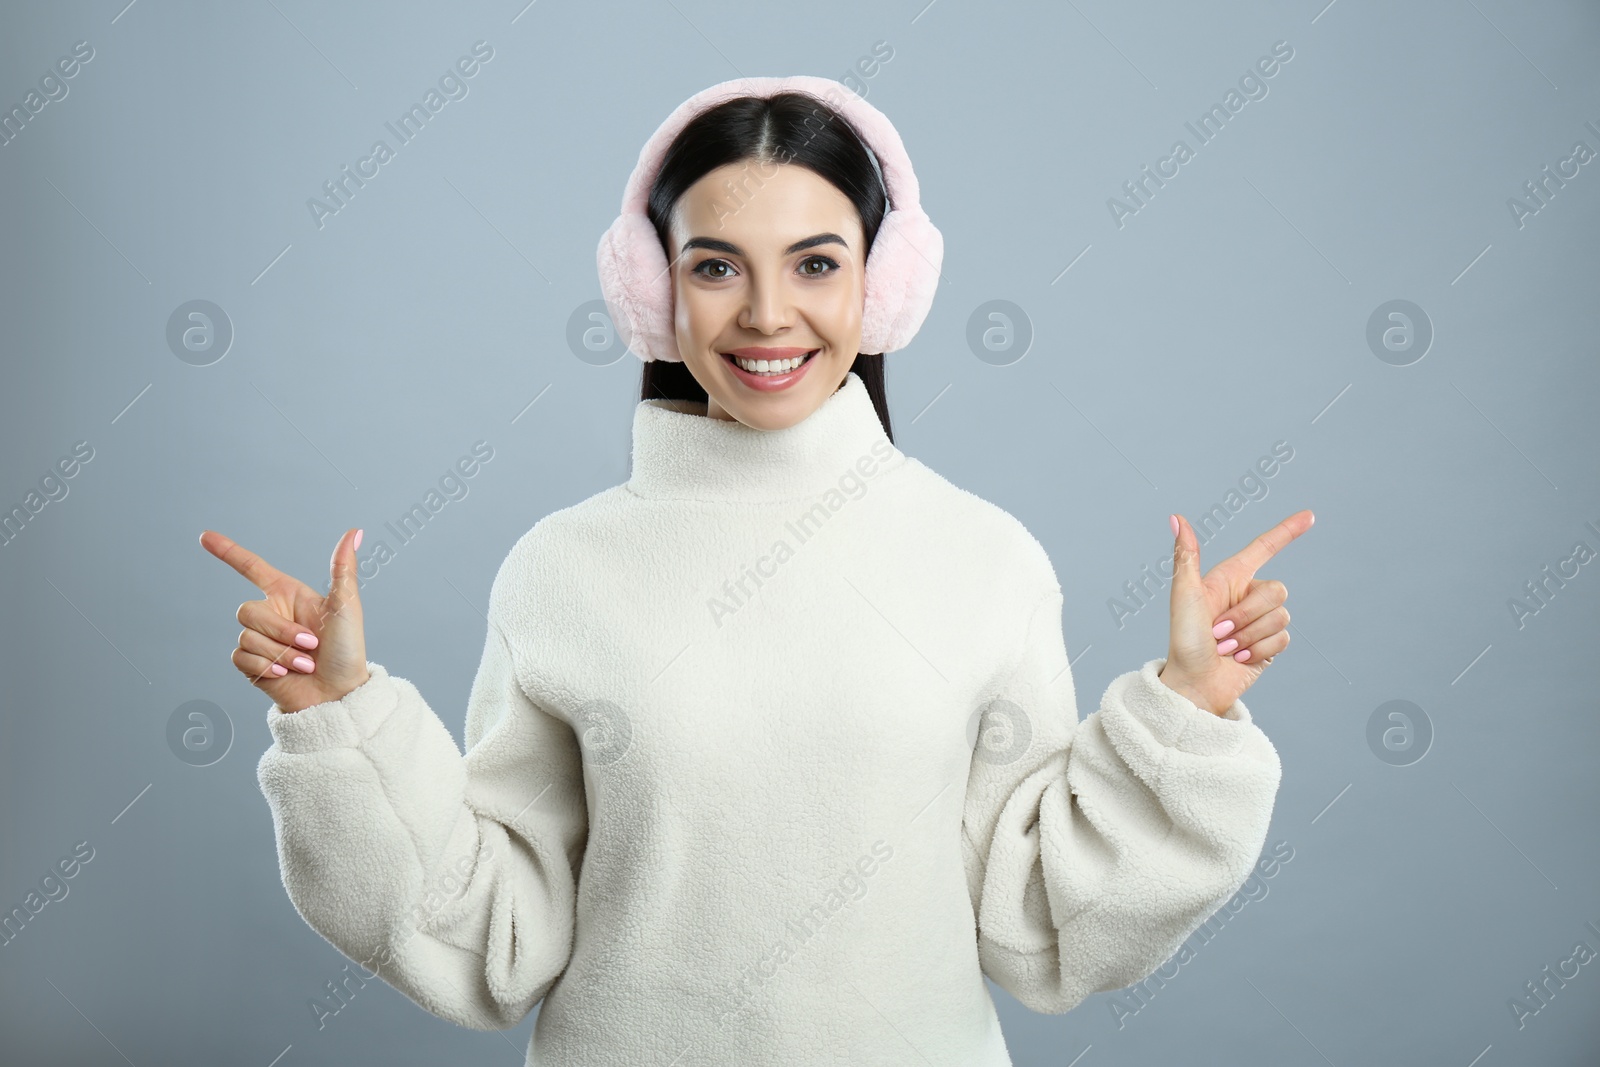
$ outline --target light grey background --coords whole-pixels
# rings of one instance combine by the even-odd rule
[[[1600,481],[1596,467],[1600,161],[1589,162],[1520,224],[1508,202],[1582,143],[1600,151],[1600,10],[1580,1],[973,4],[970,0],[776,5],[473,2],[428,4],[103,2],[7,4],[0,16],[0,107],[12,108],[82,39],[95,55],[0,153],[1,511],[20,505],[79,440],[94,454],[0,553],[4,600],[0,908],[17,907],[80,840],[95,854],[0,953],[0,1059],[27,1064],[520,1064],[534,1018],[503,1034],[458,1029],[373,981],[319,1030],[309,1005],[346,961],[298,918],[280,882],[269,813],[254,779],[268,701],[230,665],[239,603],[258,594],[196,542],[213,527],[321,589],[339,533],[358,524],[398,551],[363,587],[370,656],[416,682],[459,739],[492,575],[514,540],[541,516],[624,480],[639,362],[626,352],[584,359],[568,343],[569,320],[599,296],[593,254],[644,139],[691,92],[739,74],[851,74],[901,129],[947,249],[941,292],[914,345],[888,358],[897,444],[955,482],[1016,514],[1049,549],[1062,582],[1081,714],[1093,711],[1109,680],[1166,650],[1165,591],[1119,624],[1109,602],[1172,552],[1166,515],[1225,508],[1201,555],[1206,568],[1303,506],[1318,523],[1261,572],[1288,583],[1293,644],[1244,698],[1284,759],[1269,848],[1292,854],[1175,976],[1118,1024],[1128,993],[1098,994],[1064,1017],[1034,1015],[995,990],[1016,1064],[1592,1065],[1600,1055],[1600,959],[1560,986],[1550,977],[1581,941],[1600,951],[1595,653],[1600,624]],[[495,55],[427,127],[319,229],[306,205],[480,39]],[[224,358],[194,367],[168,347],[168,318],[197,298],[221,307],[235,335]],[[234,732],[225,757],[199,768],[168,746],[168,720],[191,699],[218,704]],[[481,439],[495,455],[408,545],[384,532]],[[1282,40],[1294,54],[1206,145],[1187,129]],[[1414,302],[1434,335],[1422,358],[1368,345],[1368,320],[1391,299]],[[1015,303],[1033,337],[1026,355],[975,352],[967,338],[993,299]],[[1107,203],[1182,138],[1195,156],[1119,227]],[[1540,606],[1524,587],[1563,563],[1579,554]],[[1294,451],[1269,479],[1246,478],[1279,441]],[[855,65],[882,42],[893,54],[866,78]],[[1393,700],[1415,704],[1408,721],[1386,719]]]

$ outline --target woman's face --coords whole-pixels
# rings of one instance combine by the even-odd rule
[[[850,201],[835,186],[803,166],[788,164],[759,165],[748,160],[711,171],[681,195],[668,227],[677,348],[689,371],[708,394],[708,417],[737,420],[756,429],[782,429],[804,420],[838,389],[856,358],[860,343],[866,252],[860,219]],[[738,366],[733,356],[768,360],[767,373]],[[805,360],[797,369],[774,375],[775,360]]]

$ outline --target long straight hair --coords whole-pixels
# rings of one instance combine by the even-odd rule
[[[804,166],[832,184],[851,201],[861,220],[866,248],[870,250],[887,210],[887,194],[872,158],[853,125],[819,98],[794,91],[767,97],[736,97],[695,116],[670,144],[649,192],[647,214],[670,260],[669,221],[675,205],[686,190],[717,167],[748,161],[762,168],[779,162]],[[708,397],[685,363],[651,360],[642,365],[640,400],[670,399],[707,403]],[[851,368],[864,383],[886,435],[894,441],[885,392],[883,353],[857,353]]]

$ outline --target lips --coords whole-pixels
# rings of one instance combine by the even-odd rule
[[[732,350],[721,354],[737,379],[745,385],[760,392],[775,392],[788,388],[803,378],[820,349],[786,348],[755,348],[751,347]],[[769,361],[801,358],[801,362],[792,369],[780,373],[752,371],[740,366],[735,356],[745,360],[764,360]]]
[[[724,359],[737,369],[747,374],[776,375],[776,371],[770,368],[764,371],[741,366],[739,360],[750,362],[763,362],[770,365],[799,358],[802,362],[784,373],[791,373],[808,362],[810,357],[818,353],[821,349],[807,349],[795,347],[777,348],[760,348],[748,347],[720,353]]]
[[[797,347],[744,347],[720,353],[726,356],[730,355],[750,359],[763,359],[770,360],[791,358],[817,350]]]

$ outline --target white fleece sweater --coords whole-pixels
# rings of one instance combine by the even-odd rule
[[[487,640],[465,710],[465,754],[415,686],[372,661],[370,681],[341,700],[267,717],[274,743],[259,760],[258,781],[271,807],[284,885],[301,917],[343,953],[436,1015],[475,1029],[511,1028],[543,999],[526,1063],[558,1067],[905,1065],[999,1067],[1010,1063],[984,973],[1034,1011],[1056,1013],[1147,976],[1244,883],[1265,840],[1281,774],[1278,754],[1240,701],[1218,718],[1159,682],[1160,658],[1114,679],[1097,710],[1079,721],[1061,623],[1062,594],[1046,551],[1011,514],[951,484],[890,444],[855,374],[811,416],[795,427],[765,433],[664,400],[636,406],[630,480],[541,519],[514,544],[490,588]]]

